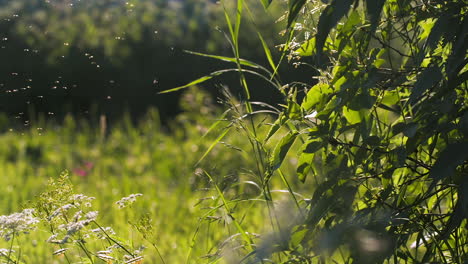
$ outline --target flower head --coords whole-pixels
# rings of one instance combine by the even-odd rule
[[[4,238],[6,241],[10,240],[13,235],[21,233],[28,233],[29,231],[34,229],[36,225],[39,221],[39,219],[33,216],[34,209],[25,209],[19,213],[12,213],[14,214],[0,216],[0,236]]]
[[[129,205],[133,204],[136,200],[136,198],[143,195],[144,194],[138,193],[134,194],[132,194],[126,197],[121,198],[120,200],[115,203],[118,205],[119,209],[127,207]]]

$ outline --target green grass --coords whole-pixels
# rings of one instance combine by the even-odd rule
[[[102,131],[106,128],[68,118],[62,126],[55,126],[51,124],[32,122],[29,128],[9,131],[0,135],[0,172],[3,180],[0,186],[1,215],[7,215],[32,206],[40,193],[45,191],[50,178],[56,178],[66,169],[69,173],[69,180],[75,192],[96,198],[90,211],[100,211],[97,220],[100,226],[111,226],[120,240],[134,250],[144,245],[144,263],[161,263],[157,251],[151,244],[156,245],[166,263],[216,263],[221,256],[226,261],[237,261],[252,248],[248,243],[259,243],[258,235],[272,230],[272,215],[278,213],[263,198],[261,191],[261,180],[256,172],[256,164],[248,142],[241,131],[230,133],[218,143],[197,167],[193,167],[228,123],[222,122],[208,134],[203,136],[217,117],[216,113],[207,114],[205,109],[192,109],[178,118],[169,129],[160,127],[157,113],[153,111],[138,125],[133,125],[128,120]],[[51,235],[48,225],[40,225],[32,233],[18,235],[13,244],[13,249],[25,263],[68,263],[64,256],[52,256],[61,247],[45,242]],[[136,223],[145,216],[152,218],[153,233],[146,232],[147,240],[128,222]],[[87,258],[75,244],[64,244],[68,248],[67,257],[71,263],[79,263]],[[118,209],[115,201],[134,193],[143,193],[130,208]],[[291,201],[284,184],[279,181],[272,184],[282,190],[272,194],[275,201]],[[86,244],[90,252],[102,250],[109,245],[89,238]],[[11,241],[0,240],[0,248],[9,249]],[[92,256],[94,263],[106,263]],[[248,235],[238,235],[243,229]],[[259,130],[260,135],[267,132]]]

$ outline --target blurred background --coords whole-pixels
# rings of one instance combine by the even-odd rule
[[[29,120],[40,118],[61,122],[66,114],[73,114],[76,118],[95,119],[104,114],[110,122],[120,120],[124,113],[129,113],[133,120],[137,120],[151,107],[156,107],[163,123],[181,111],[177,104],[182,93],[158,94],[158,92],[185,84],[210,72],[232,66],[213,59],[187,54],[182,50],[188,50],[232,57],[232,49],[225,35],[229,33],[223,12],[223,6],[216,0],[9,0],[0,0],[0,107],[3,123],[13,121],[18,125],[27,125]],[[265,11],[258,0],[247,1],[255,19],[247,18],[242,26],[240,41],[241,56],[264,65],[268,65],[262,46],[257,36],[257,30],[262,33],[267,43],[273,48],[286,40],[279,34],[285,27],[283,23],[277,21],[284,11],[281,0]],[[220,84],[228,86],[234,95],[240,95],[239,78],[233,73],[213,80],[203,85],[203,89],[216,99],[219,95]],[[253,99],[273,103],[281,100],[280,95],[263,80],[252,78],[251,83]],[[286,63],[281,69],[282,75],[292,80],[310,80],[301,71]],[[234,5],[236,1],[225,1],[228,10],[236,10],[228,5]],[[280,52],[272,50],[274,57],[278,58]],[[1,129],[6,129],[5,123]]]

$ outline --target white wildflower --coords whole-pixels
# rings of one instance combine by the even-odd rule
[[[105,261],[110,260],[115,260],[115,258],[111,257],[111,256],[103,254],[97,254],[96,256],[101,259]]]
[[[8,249],[0,248],[0,256],[7,256],[11,253],[12,253],[16,251],[12,250],[11,251]]]
[[[53,243],[54,240],[55,242],[58,235],[57,234],[53,234],[53,235],[49,237],[46,241],[46,242],[51,243]]]
[[[69,249],[67,248],[62,248],[58,250],[57,249],[54,253],[53,251],[53,255],[60,255],[65,254],[63,253]]]
[[[13,235],[21,233],[27,233],[35,228],[35,226],[39,221],[39,219],[33,216],[34,209],[25,209],[20,213],[14,213],[10,215],[6,215],[0,216],[0,236],[4,238],[6,241],[10,240]]]
[[[48,244],[49,243],[56,244],[63,244],[67,243],[70,237],[71,236],[67,235],[63,238],[60,240],[56,239],[57,237],[57,235],[53,235],[47,239]]]
[[[115,203],[118,205],[119,209],[127,207],[129,205],[133,204],[136,200],[136,198],[143,195],[144,194],[138,193],[134,194],[132,194],[126,197],[121,198],[120,200]]]
[[[83,211],[82,213],[81,209],[80,211],[76,212],[73,217],[74,218],[72,218],[74,222],[78,222],[78,220],[82,218]]]
[[[105,239],[108,237],[104,234],[113,235],[115,235],[116,234],[114,230],[110,227],[101,227],[103,228],[99,228],[93,229],[90,231],[96,235],[98,239]]]
[[[147,248],[143,245],[141,245],[138,249],[134,250],[133,254],[136,255],[142,255],[143,251]]]
[[[50,221],[54,218],[58,216],[58,215],[62,215],[70,209],[74,207],[76,207],[72,204],[66,204],[62,206],[54,211],[52,214],[48,216],[47,220]]]
[[[72,200],[75,204],[79,205],[83,204],[86,207],[91,207],[91,203],[94,199],[95,201],[95,197],[91,197],[81,194],[76,194],[72,196]]]
[[[85,216],[86,219],[90,221],[92,221],[96,220],[96,219],[98,215],[98,211],[90,211],[92,212],[88,212]]]
[[[112,250],[102,250],[95,253],[98,255],[108,255],[112,253]]]
[[[67,234],[67,235],[71,236],[77,232],[84,228],[85,224],[87,224],[86,221],[79,221],[77,222],[72,222],[67,224],[63,224],[58,227],[59,229],[66,230]]]

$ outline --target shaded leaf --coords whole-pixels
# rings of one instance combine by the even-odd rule
[[[294,230],[290,238],[289,243],[289,247],[292,249],[298,248],[305,237],[309,229],[305,228],[296,228],[296,230]]]
[[[287,153],[294,142],[298,134],[297,132],[289,132],[287,135],[282,138],[280,142],[276,145],[270,158],[270,165],[273,170],[274,170],[278,169],[281,165]]]
[[[319,83],[319,84],[314,85],[308,92],[302,103],[301,102],[301,107],[306,111],[312,110],[312,109],[316,104],[320,102],[322,95],[327,94],[333,93],[333,89],[327,84],[323,83]]]
[[[350,104],[349,103],[349,108],[353,110],[370,109],[371,109],[374,104],[377,98],[368,94],[362,93],[354,96],[353,97],[353,98]]]
[[[441,81],[443,77],[441,71],[439,67],[430,67],[426,69],[418,76],[418,78],[412,90],[409,100],[410,103],[415,103],[418,98],[427,90],[431,88],[436,84]]]
[[[365,143],[371,146],[376,146],[380,145],[381,140],[380,139],[378,136],[372,136],[368,137],[365,141]]]
[[[288,114],[289,119],[300,120],[302,119],[302,115],[301,108],[293,99],[288,99],[288,108],[287,110]]]
[[[283,124],[286,118],[282,113],[271,126],[264,140],[264,142],[267,142],[280,128]]]
[[[322,141],[314,140],[309,140],[304,144],[302,149],[301,149],[298,163],[296,171],[298,175],[298,177],[301,182],[305,182],[307,175],[310,171],[312,169],[313,165],[314,154],[323,147],[323,143]]]
[[[440,180],[451,176],[455,171],[456,167],[462,164],[468,160],[468,142],[459,142],[461,143],[456,143],[448,145],[440,154],[437,160],[432,168],[430,172],[429,177],[433,179],[434,183]]]
[[[366,3],[366,7],[370,22],[371,26],[370,34],[373,34],[377,28],[381,13],[386,0],[367,0]]]
[[[447,29],[448,25],[449,27],[450,14],[445,14],[441,16],[440,16],[432,27],[426,41],[424,48],[427,48],[434,49],[438,42],[440,41],[441,37]]]
[[[347,14],[350,9],[353,2],[352,0],[334,0],[331,4],[327,6],[320,16],[317,28],[316,42],[317,54],[320,55],[323,49],[326,39],[330,32],[333,27],[335,27],[339,20]]]

